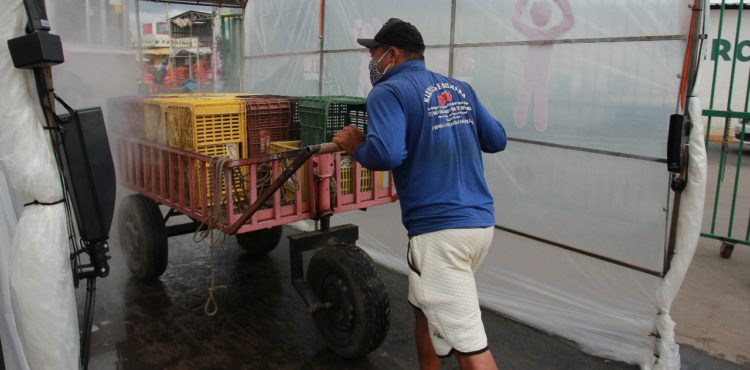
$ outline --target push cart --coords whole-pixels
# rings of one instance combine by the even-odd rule
[[[252,255],[260,256],[272,250],[280,241],[282,225],[304,220],[316,220],[316,230],[289,236],[292,283],[306,304],[321,335],[333,351],[345,358],[360,357],[376,349],[383,342],[389,326],[389,301],[383,282],[370,257],[355,245],[359,231],[356,225],[330,226],[330,215],[394,202],[398,198],[389,172],[370,172],[340,152],[335,144],[321,144],[273,154],[265,158],[235,160],[214,158],[127,136],[113,135],[118,182],[137,193],[124,198],[119,208],[119,235],[128,266],[134,277],[144,280],[156,280],[167,268],[168,237],[195,232],[198,228],[211,228],[236,236],[239,245]],[[177,215],[186,215],[192,222],[167,226],[167,221]],[[304,275],[302,254],[315,249]],[[164,215],[159,205],[169,209]]]

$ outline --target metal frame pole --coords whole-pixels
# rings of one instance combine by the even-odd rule
[[[717,185],[714,202],[714,208],[712,213],[712,217],[710,233],[715,233],[716,220],[718,208],[718,203],[720,192],[720,185],[723,179],[724,162],[725,139],[723,139],[722,146],[722,152],[717,181]],[[714,63],[714,67],[711,91],[710,98],[709,109],[713,110],[714,106],[716,83],[719,60],[717,53]],[[721,40],[721,37],[723,29],[723,25],[725,6],[726,0],[722,0],[720,11],[720,16],[718,29],[717,40]],[[709,142],[712,117],[708,117],[706,141],[705,146],[708,147]]]
[[[452,78],[454,75],[454,63],[455,41],[456,13],[457,0],[451,0],[451,9],[450,32],[449,48],[448,71],[448,76]]]
[[[137,55],[141,77],[141,83],[139,87],[139,94],[144,96],[146,91],[145,88],[145,73],[143,57],[142,48],[142,40],[141,29],[142,27],[140,19],[140,7],[139,5],[141,0],[135,0],[136,21],[137,37]]]
[[[323,96],[324,74],[324,45],[325,37],[324,39],[325,31],[325,0],[320,0],[319,19],[320,24],[319,27],[319,81],[318,92],[319,96]]]

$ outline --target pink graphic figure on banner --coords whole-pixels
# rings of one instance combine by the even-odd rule
[[[515,124],[519,127],[524,127],[527,120],[529,107],[533,91],[534,99],[534,125],[537,131],[543,131],[547,130],[548,110],[548,90],[550,61],[553,44],[541,44],[529,44],[527,51],[527,58],[515,108]],[[521,18],[530,0],[518,0],[512,18],[514,27],[531,41],[549,41],[554,40],[570,30],[575,22],[573,12],[568,0],[535,0],[530,7],[529,13],[533,25],[528,24]],[[547,28],[553,13],[553,3],[561,10],[562,20],[556,25]]]

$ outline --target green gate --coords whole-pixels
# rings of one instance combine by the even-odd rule
[[[707,194],[707,201],[713,199],[712,215],[710,219],[710,229],[706,232],[702,232],[701,236],[722,241],[720,253],[723,258],[730,258],[736,244],[750,245],[750,207],[747,202],[738,206],[738,200],[743,200],[749,192],[742,192],[740,187],[746,126],[750,131],[750,113],[748,113],[748,102],[750,98],[750,73],[747,81],[735,81],[740,66],[743,73],[748,70],[746,62],[750,61],[750,56],[745,54],[745,47],[750,51],[750,40],[742,40],[742,18],[745,0],[741,0],[738,4],[726,4],[726,0],[722,0],[719,10],[719,19],[716,39],[711,40],[711,59],[715,62],[712,75],[709,108],[703,111],[703,115],[707,117],[706,146],[711,161],[712,150],[710,144],[712,121],[723,119],[724,126],[720,141],[720,151],[718,159],[718,168],[713,194]],[[725,80],[719,77],[720,67],[730,68],[728,83],[728,87],[717,87],[717,82]],[[731,36],[724,38],[725,22],[736,15],[736,27],[729,26],[727,32]],[[726,93],[725,105],[717,99],[717,92]],[[744,94],[744,108],[736,105]],[[732,132],[732,120],[737,120],[735,132]],[[747,220],[741,217],[747,214]],[[738,85],[745,82],[745,87]],[[726,74],[726,70],[722,69],[722,73]],[[728,197],[731,190],[731,198]],[[734,153],[736,139],[736,149]]]

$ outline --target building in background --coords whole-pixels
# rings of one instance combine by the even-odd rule
[[[170,74],[165,80],[163,86],[170,88],[180,87],[184,90],[213,90],[214,72],[214,43],[213,30],[214,14],[196,11],[188,11],[169,18],[170,56]]]

